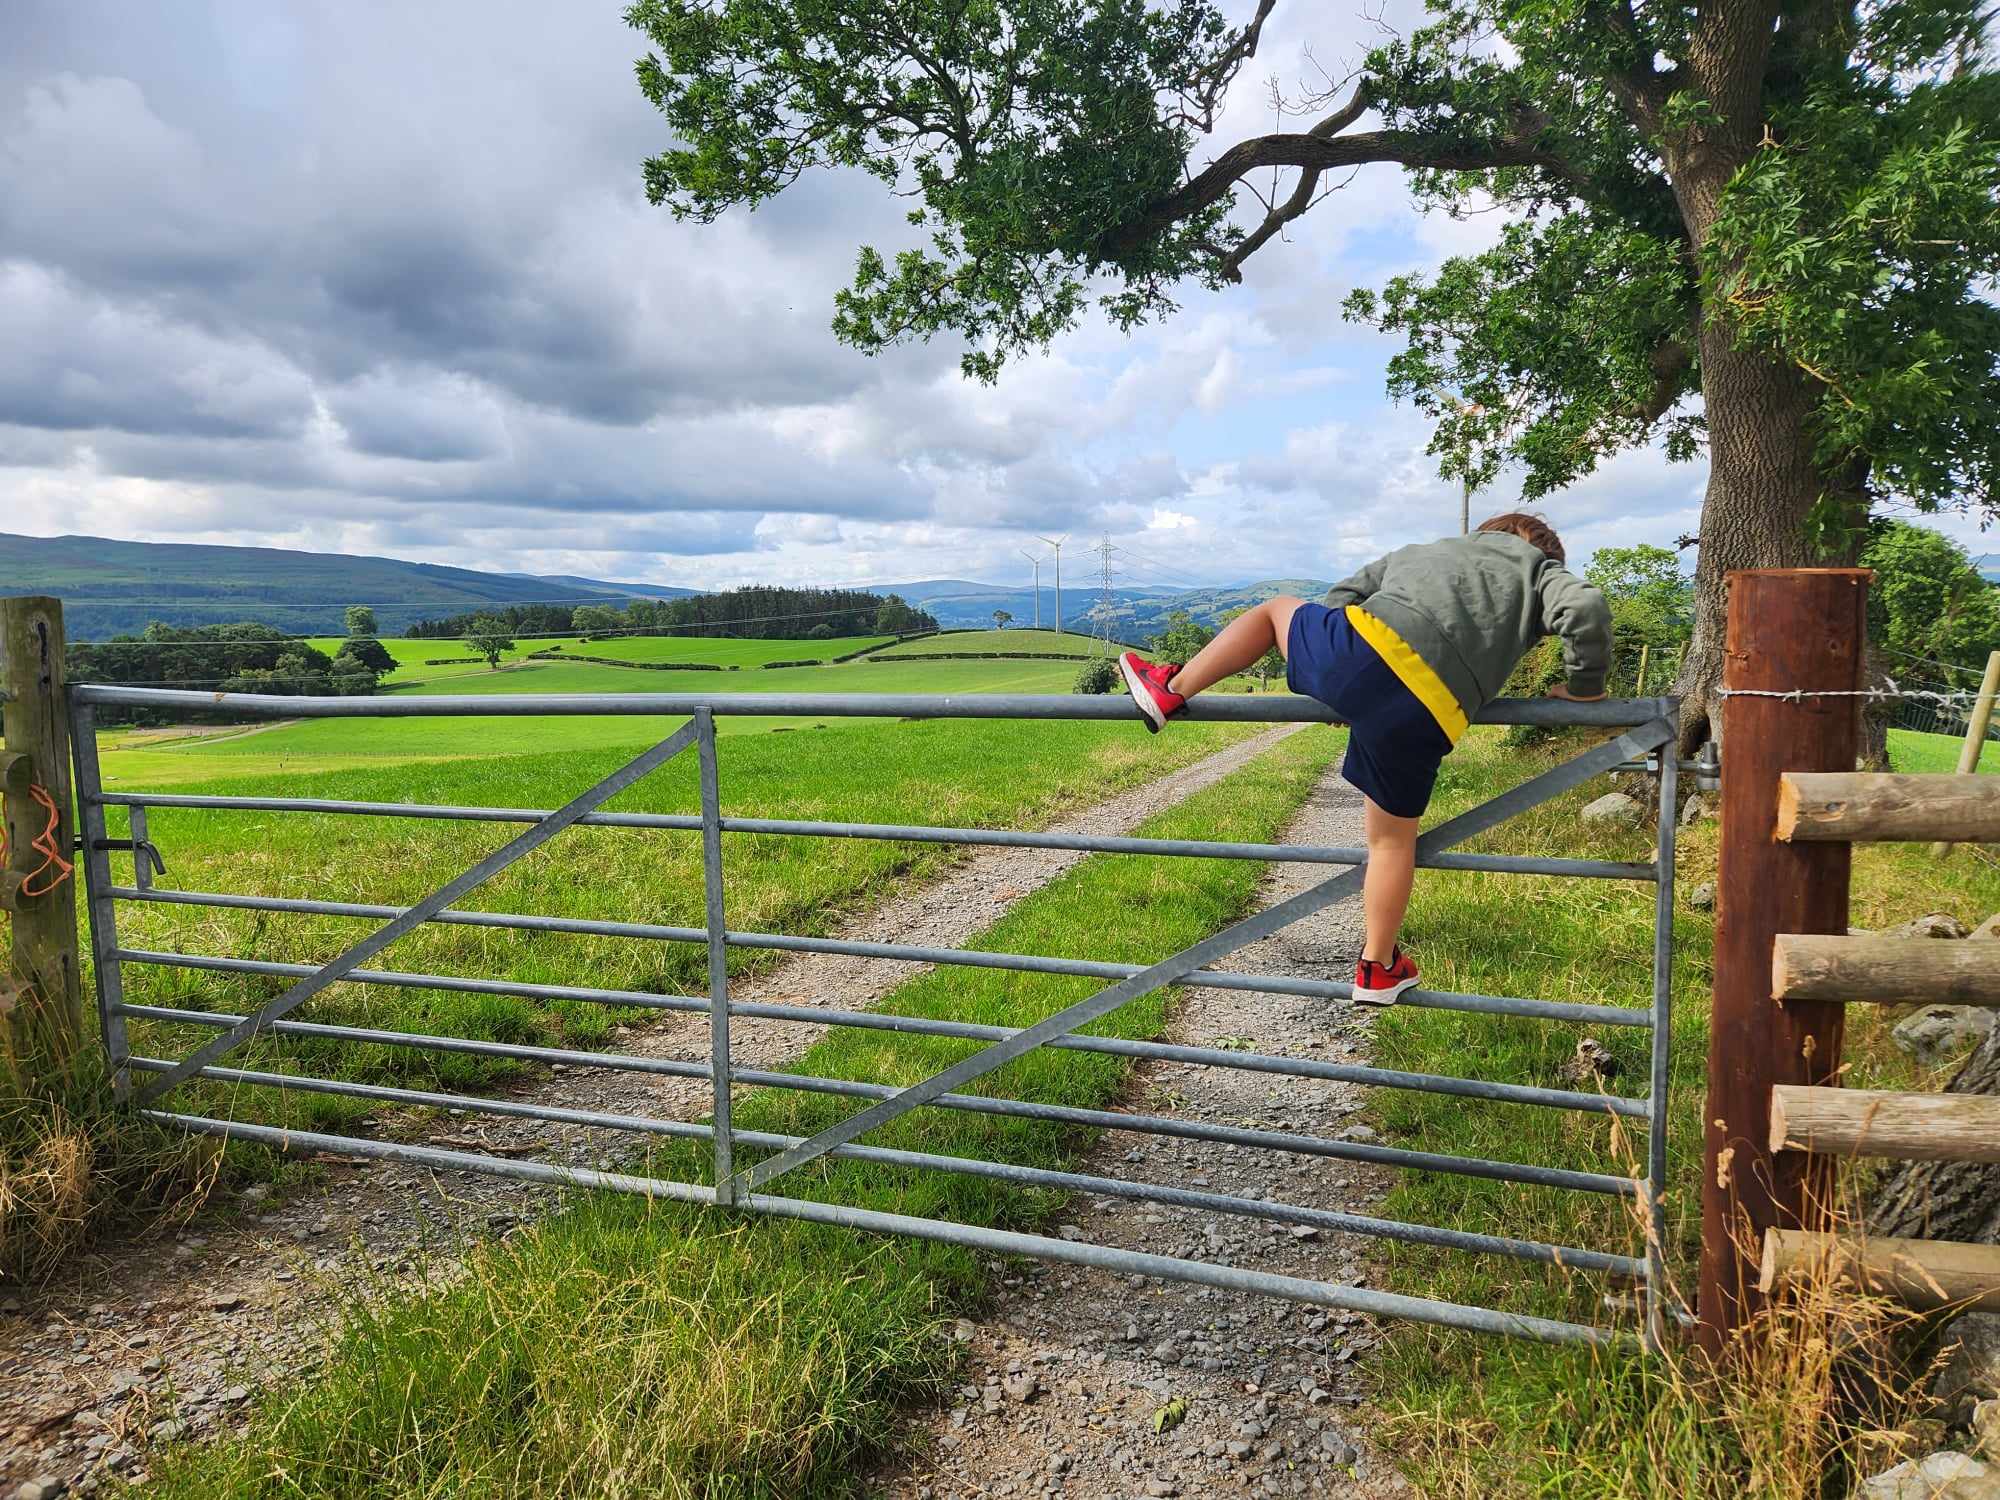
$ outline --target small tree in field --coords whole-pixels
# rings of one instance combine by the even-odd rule
[[[571,615],[571,627],[581,636],[604,634],[621,628],[626,622],[617,610],[603,605],[583,605],[575,608]]]
[[[996,630],[1004,630],[1014,618],[1008,610],[1000,609],[993,612]]]
[[[1255,663],[1254,670],[1258,673],[1260,691],[1268,689],[1270,678],[1275,674],[1282,682],[1286,673],[1285,657],[1275,645]],[[1219,624],[1224,626],[1247,612],[1247,608],[1239,608],[1228,611],[1220,617]]]
[[[1508,460],[1521,466],[1529,498],[1562,489],[1616,452],[1657,440],[1678,460],[1708,452],[1693,633],[1682,677],[1689,740],[1699,735],[1720,676],[1726,572],[1853,558],[1878,501],[1995,508],[2000,472],[2000,213],[2000,79],[1986,50],[1987,0],[1431,0],[1429,24],[1377,46],[1351,77],[1286,100],[1272,132],[1207,143],[1279,0],[1261,0],[1238,22],[1215,0],[895,0],[849,5],[777,0],[634,0],[626,17],[652,44],[637,77],[674,139],[643,168],[649,199],[702,222],[764,202],[816,168],[859,168],[901,196],[925,240],[890,256],[865,246],[833,315],[836,336],[865,352],[942,333],[965,339],[964,371],[980,379],[1073,329],[1094,304],[1123,329],[1171,314],[1182,284],[1223,288],[1363,163],[1400,164],[1418,204],[1456,214],[1493,202],[1506,212],[1497,247],[1351,297],[1348,312],[1407,341],[1389,366],[1389,389],[1436,420],[1431,449],[1442,473],[1482,485]]]
[[[352,605],[345,608],[344,617],[346,632],[351,637],[374,637],[379,633],[375,612],[370,606]]]
[[[336,669],[343,660],[350,661],[373,673],[379,674],[394,671],[397,664],[393,656],[374,637],[354,637],[343,643],[335,658]]]
[[[491,668],[497,668],[503,652],[513,649],[515,644],[504,621],[490,614],[481,614],[472,621],[466,635],[466,644],[474,652],[483,657]]]
[[[1163,630],[1149,638],[1148,647],[1154,659],[1184,664],[1213,638],[1213,632],[1196,622],[1186,610],[1174,610],[1167,616]]]

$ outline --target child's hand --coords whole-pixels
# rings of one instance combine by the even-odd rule
[[[1603,693],[1586,696],[1576,694],[1569,690],[1566,684],[1558,683],[1548,689],[1546,696],[1576,702],[1588,702],[1603,701],[1609,694]]]

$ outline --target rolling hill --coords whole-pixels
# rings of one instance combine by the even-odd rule
[[[1330,585],[1314,579],[1285,579],[1188,589],[1163,587],[1113,588],[1105,620],[1113,640],[1141,641],[1163,629],[1168,614],[1183,609],[1198,621],[1212,626],[1224,614],[1286,592],[1317,599]],[[991,628],[996,609],[1010,613],[1014,627],[1033,627],[1037,617],[1033,588],[948,579],[867,585],[874,592],[896,594],[936,618],[942,628]],[[1099,588],[1066,585],[1062,595],[1063,628],[1087,634],[1098,634]],[[1055,592],[1046,569],[1040,600],[1040,620],[1045,629],[1055,623]]]
[[[79,536],[40,538],[0,533],[0,594],[48,593],[63,597],[71,638],[90,639],[139,630],[154,619],[178,625],[216,624],[251,618],[304,634],[342,633],[344,606],[353,603],[373,605],[383,633],[393,634],[424,617],[462,612],[480,606],[546,601],[613,602],[630,597],[671,598],[698,591],[664,586],[621,584],[581,578],[492,573],[383,557],[324,554],[264,548],[130,542]]]
[[[372,605],[383,634],[393,636],[424,618],[529,602],[616,604],[629,598],[685,598],[701,590],[564,575],[490,572],[383,557],[315,553],[268,548],[134,542],[78,536],[43,538],[0,533],[0,594],[50,593],[64,598],[72,640],[89,640],[142,630],[152,620],[183,626],[253,619],[304,635],[340,635],[347,604]],[[1111,640],[1144,642],[1178,609],[1211,626],[1225,612],[1286,592],[1316,598],[1328,585],[1313,579],[1287,579],[1193,589],[1154,586],[1113,589],[1105,623]],[[899,595],[949,629],[992,628],[995,610],[1006,610],[1016,628],[1033,627],[1038,605],[1031,587],[957,579],[866,585],[871,592]],[[1099,634],[1099,591],[1066,582],[1061,601],[1064,629],[1086,635]],[[1046,569],[1039,613],[1045,628],[1055,623],[1056,595]]]

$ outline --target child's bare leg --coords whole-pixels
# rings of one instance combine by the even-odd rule
[[[1361,957],[1384,965],[1391,961],[1399,931],[1407,911],[1414,881],[1415,849],[1420,819],[1394,816],[1367,799],[1364,820],[1368,857],[1364,881],[1365,941]]]
[[[1303,601],[1294,596],[1279,596],[1255,606],[1228,623],[1190,662],[1183,666],[1169,685],[1172,691],[1189,698],[1219,681],[1254,664],[1275,645],[1282,654],[1286,651],[1292,615]]]

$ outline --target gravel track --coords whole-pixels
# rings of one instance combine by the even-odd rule
[[[56,1493],[88,1494],[143,1476],[147,1442],[234,1430],[254,1388],[292,1377],[319,1356],[342,1299],[367,1286],[435,1271],[470,1234],[504,1232],[560,1200],[556,1193],[468,1173],[328,1159],[325,1180],[279,1201],[256,1185],[179,1233],[108,1247],[83,1257],[62,1281],[31,1293],[0,1292],[0,1493],[12,1500],[44,1500]],[[957,947],[1086,856],[1073,851],[973,849],[935,881],[877,904],[839,933],[843,938]],[[504,1097],[607,1112],[696,1120],[708,1113],[707,1083],[559,1065]],[[733,999],[865,1009],[918,967],[889,961],[798,954],[733,985]],[[429,1143],[576,1165],[613,1165],[618,1147],[600,1130],[466,1114],[429,1123]],[[1060,832],[1117,835],[1229,774],[1299,728],[1292,725],[1251,739],[1055,824]],[[803,1052],[825,1029],[806,1022],[737,1021],[734,1042],[739,1066],[774,1067]],[[619,1050],[639,1056],[706,1059],[707,1018],[672,1015],[618,1032]]]
[[[1389,1496],[1409,1491],[1352,1420],[1367,1391],[1362,1359],[1378,1337],[1367,1319],[1262,1297],[1039,1262],[1009,1272],[991,1314],[956,1328],[967,1347],[967,1376],[950,1404],[912,1420],[903,1460],[876,1476],[868,1492],[910,1500],[982,1496]],[[1352,1285],[1367,1284],[1366,1240],[1262,1221],[1104,1198],[1078,1198],[1060,1232],[1070,1238]],[[1387,1174],[1362,1164],[1113,1131],[1101,1138],[1079,1171],[1332,1209],[1367,1211]],[[1128,1102],[1137,1110],[1196,1120],[1370,1139],[1368,1127],[1340,1124],[1365,1098],[1359,1085],[1151,1061],[1135,1070]],[[1168,1041],[1209,1046],[1249,1043],[1262,1052],[1339,1061],[1366,1061],[1372,1013],[1362,1006],[1232,990],[1188,990],[1169,1015]],[[1230,958],[1230,969],[1305,977],[1348,978],[1362,938],[1359,897],[1333,906]],[[1288,833],[1293,843],[1361,843],[1361,796],[1329,771]],[[1324,877],[1319,866],[1271,866],[1259,902],[1272,905]]]

